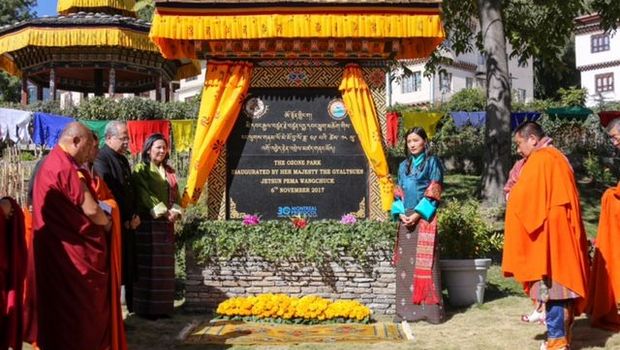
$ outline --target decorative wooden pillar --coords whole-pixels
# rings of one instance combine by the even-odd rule
[[[161,101],[162,99],[162,92],[161,94],[162,88],[162,79],[163,81],[161,74],[157,76],[156,87],[156,101]]]
[[[98,68],[94,70],[94,92],[95,96],[103,96],[103,70]]]
[[[43,100],[43,96],[44,88],[42,85],[37,85],[36,90],[36,97],[37,101],[41,101]]]
[[[49,87],[50,99],[55,101],[56,99],[56,76],[55,69],[53,66],[50,70]]]
[[[22,75],[21,86],[21,104],[25,106],[26,104],[27,106],[29,98],[28,87],[28,77],[27,75],[24,71]]]
[[[116,83],[116,79],[115,68],[111,67],[109,71],[108,93],[110,98],[113,98],[115,93]]]
[[[164,101],[169,103],[171,95],[170,94],[170,84],[165,84],[164,89],[165,93],[164,96]]]

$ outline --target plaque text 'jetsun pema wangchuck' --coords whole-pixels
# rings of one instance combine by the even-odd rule
[[[299,216],[318,219],[339,219],[342,215],[351,213],[359,217],[367,217],[367,161],[337,89],[264,89],[250,89],[228,143],[228,196],[227,207],[228,217],[232,219],[241,218],[246,214],[257,214],[266,220]]]

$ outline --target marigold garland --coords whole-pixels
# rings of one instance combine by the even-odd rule
[[[355,300],[343,300],[333,301],[316,296],[305,296],[301,298],[293,297],[283,294],[262,294],[257,296],[243,297],[234,297],[226,300],[218,305],[216,312],[222,318],[231,319],[258,320],[293,323],[349,322],[369,323],[372,310]]]

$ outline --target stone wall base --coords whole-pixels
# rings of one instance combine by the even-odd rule
[[[371,308],[374,314],[390,315],[395,313],[395,271],[391,264],[391,252],[377,252],[370,255],[368,264],[363,265],[356,262],[353,258],[344,256],[334,261],[319,265],[302,264],[291,262],[271,263],[259,258],[247,257],[240,257],[229,260],[221,259],[215,263],[199,266],[189,249],[186,253],[186,265],[187,275],[185,295],[185,307],[194,311],[214,311],[219,303],[231,297],[246,296],[268,293],[281,293],[299,297],[310,295],[315,295],[334,300],[343,299],[356,300]]]

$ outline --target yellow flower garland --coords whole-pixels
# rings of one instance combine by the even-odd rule
[[[357,301],[351,300],[339,300],[334,302],[317,296],[305,296],[301,298],[293,297],[283,294],[260,294],[262,295],[247,297],[234,297],[226,300],[218,305],[216,312],[221,316],[230,317],[249,317],[281,319],[286,320],[302,319],[310,321],[326,321],[340,319],[362,322],[370,320],[371,310]]]

